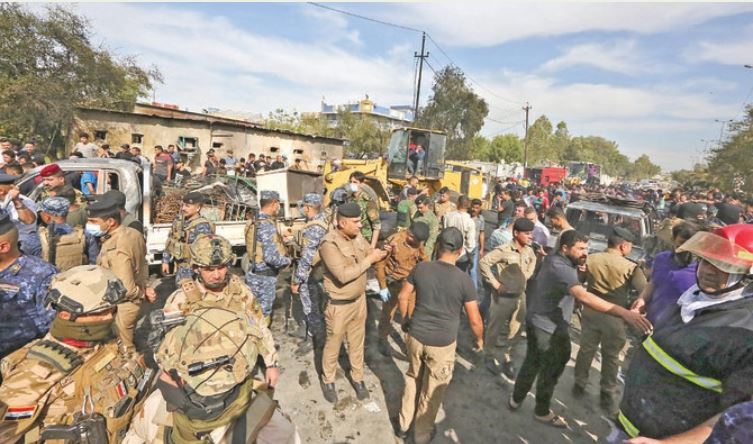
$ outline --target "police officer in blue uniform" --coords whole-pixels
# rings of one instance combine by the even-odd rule
[[[45,298],[51,279],[58,271],[55,267],[37,257],[22,254],[19,248],[19,232],[8,214],[0,211],[0,358],[21,347],[33,339],[41,337],[47,333],[55,312],[46,308]]]
[[[17,187],[13,184],[17,177],[5,174],[0,174],[0,208],[9,214],[10,219],[16,227],[19,232],[20,250],[24,255],[41,256],[41,242],[37,233],[36,216],[36,207],[34,202],[29,198],[21,194]]]
[[[246,239],[249,262],[249,267],[245,280],[259,301],[268,324],[271,322],[271,314],[276,292],[277,276],[282,268],[289,266],[292,261],[287,255],[282,239],[277,230],[274,218],[278,214],[280,206],[280,197],[277,192],[268,190],[260,190],[260,209],[256,220],[250,221],[246,228]]]
[[[205,196],[199,192],[189,192],[183,198],[183,203],[181,207],[181,216],[173,222],[164,253],[162,259],[162,268],[163,274],[168,274],[170,262],[176,262],[176,269],[175,281],[178,286],[183,282],[193,280],[193,273],[189,264],[189,246],[197,239],[200,234],[214,234],[215,230],[214,224],[200,214],[202,207],[205,202]]]
[[[41,224],[40,229],[46,231],[51,224],[52,234],[57,237],[67,235],[72,233],[76,230],[65,222],[69,211],[69,201],[63,197],[49,197],[43,201],[39,206],[39,215]],[[99,244],[95,238],[88,232],[81,230],[85,240],[84,252],[87,260],[86,263],[80,263],[75,265],[94,265],[100,250]],[[52,262],[48,257],[44,259]],[[61,267],[61,265],[55,265]]]
[[[299,206],[303,211],[307,219],[307,224],[299,231],[298,244],[301,249],[297,266],[292,278],[291,287],[291,293],[300,295],[302,307],[307,320],[308,334],[312,336],[317,347],[323,347],[325,336],[324,323],[321,310],[322,296],[322,281],[323,277],[321,261],[318,254],[318,249],[321,242],[328,230],[328,223],[325,214],[322,210],[322,196],[315,193],[307,193]]]

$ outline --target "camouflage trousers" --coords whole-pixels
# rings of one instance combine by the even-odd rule
[[[267,317],[271,316],[272,310],[276,295],[277,276],[265,276],[254,274],[250,272],[246,274],[245,281],[258,301],[262,309],[263,315]]]
[[[303,311],[306,317],[308,325],[309,334],[314,337],[324,337],[325,331],[322,309],[323,299],[323,290],[320,282],[310,279],[299,287],[299,293]]]

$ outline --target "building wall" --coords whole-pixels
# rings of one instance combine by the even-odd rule
[[[302,158],[304,168],[316,171],[318,165],[323,164],[326,159],[343,158],[343,143],[333,139],[324,139],[311,136],[272,132],[224,123],[212,123],[207,121],[159,117],[129,113],[118,113],[96,110],[78,110],[74,118],[72,131],[67,146],[69,152],[78,141],[78,133],[87,132],[97,145],[108,143],[113,152],[117,152],[122,143],[141,146],[143,156],[153,158],[155,145],[177,144],[181,137],[198,139],[198,151],[191,164],[192,168],[202,165],[206,159],[206,152],[213,147],[223,158],[227,149],[232,149],[235,158],[247,158],[249,153],[274,155],[279,154],[286,155],[292,165],[294,158]],[[104,140],[94,140],[97,131],[107,131]],[[144,135],[140,143],[133,143],[132,134]]]

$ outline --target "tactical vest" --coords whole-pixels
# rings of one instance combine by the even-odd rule
[[[65,271],[76,266],[84,265],[89,263],[86,254],[86,241],[84,231],[81,227],[75,227],[73,232],[59,236],[54,236],[55,246],[55,259],[53,265],[59,268],[61,272]],[[42,249],[42,257],[45,261],[50,262],[50,242],[48,230],[40,227],[39,233]]]
[[[213,223],[207,219],[202,217],[198,217],[187,222],[187,225],[183,218],[179,219],[170,232],[170,235],[167,242],[165,250],[171,255],[176,262],[188,261],[190,258],[190,253],[188,241],[189,234],[198,224],[209,223],[214,233],[215,227]]]
[[[4,413],[3,422],[16,425],[10,428],[0,427],[0,442],[13,442],[25,435],[32,441],[36,441],[45,427],[68,426],[74,423],[74,415],[83,412],[88,415],[96,412],[105,417],[102,432],[112,444],[123,440],[133,413],[142,401],[151,381],[151,372],[145,376],[144,370],[133,356],[120,353],[117,342],[111,342],[98,348],[86,349],[73,349],[48,336],[44,339],[37,341],[10,355],[2,361],[4,382],[0,390],[0,396],[3,400],[12,402]]]
[[[327,221],[320,218],[307,221],[303,228],[298,231],[296,241],[301,250],[312,240],[302,234],[310,227],[315,226],[320,226],[327,232],[329,229],[329,225]],[[323,271],[321,266],[321,259],[318,248],[317,249],[311,263],[311,270],[308,276],[312,279],[319,282],[323,279]]]
[[[262,242],[257,239],[256,238],[257,219],[250,219],[246,225],[244,231],[247,252],[250,266],[264,263]],[[286,251],[279,233],[275,226],[275,235],[273,239],[276,248],[279,253],[284,256],[286,255]],[[275,223],[273,219],[263,219],[273,224]],[[254,249],[255,244],[255,251],[251,251]]]

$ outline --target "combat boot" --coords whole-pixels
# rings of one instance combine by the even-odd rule
[[[358,400],[364,400],[369,399],[370,395],[363,381],[361,381],[353,384],[357,397]]]
[[[328,384],[323,384],[322,387],[323,395],[326,400],[334,405],[338,399],[336,388],[334,383],[330,383]]]

